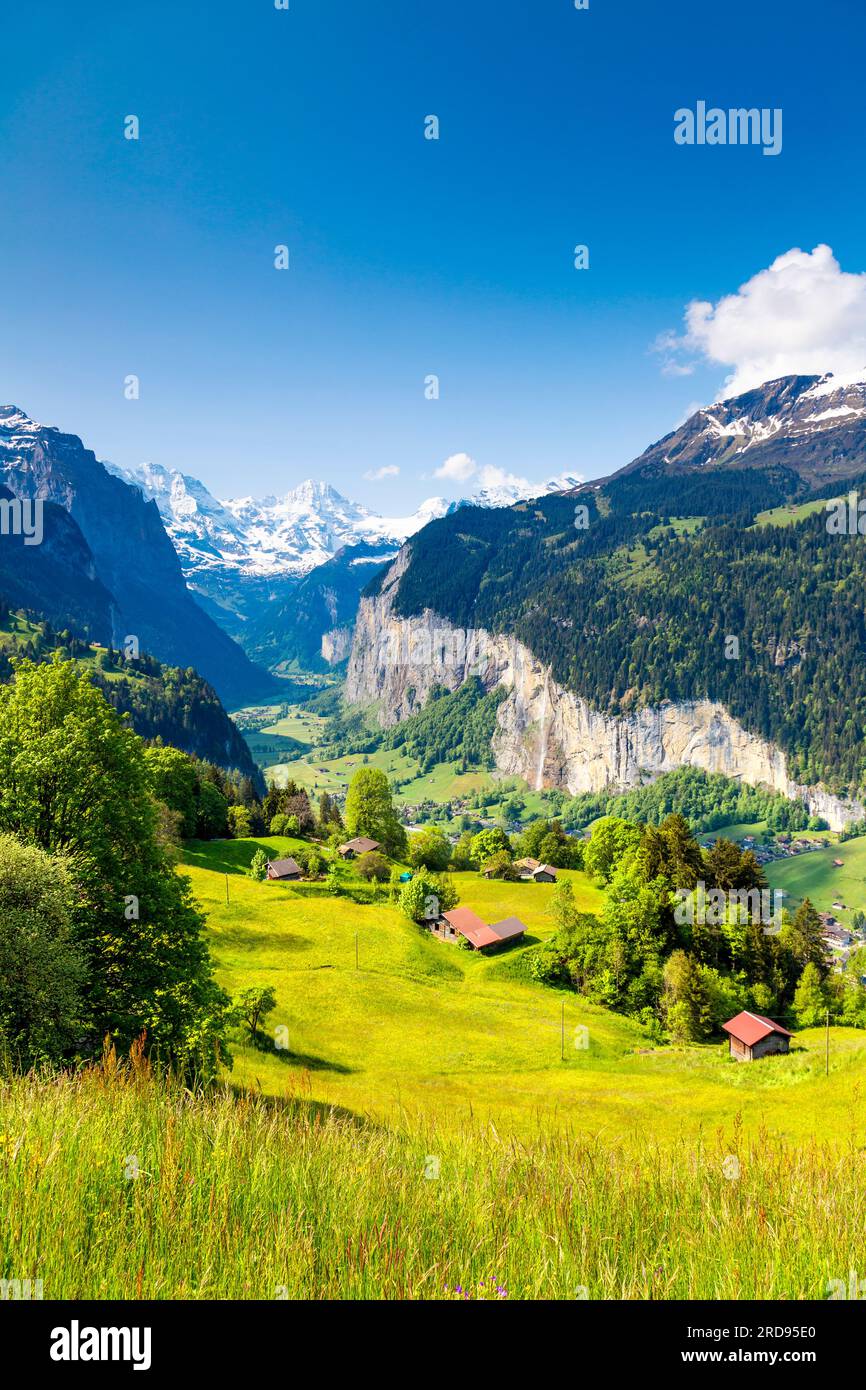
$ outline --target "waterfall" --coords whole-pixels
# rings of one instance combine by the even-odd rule
[[[547,713],[548,699],[548,682],[545,677],[543,688],[543,694],[540,718],[540,744],[539,759],[536,773],[535,790],[540,791],[543,786],[543,774],[547,751],[548,730],[545,726]]]

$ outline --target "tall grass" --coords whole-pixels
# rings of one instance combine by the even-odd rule
[[[154,1076],[140,1058],[122,1067],[110,1053],[101,1065],[70,1077],[11,1077],[0,1086],[0,1274],[7,1279],[43,1279],[44,1298],[627,1298],[824,1298],[829,1280],[865,1265],[866,1191],[863,1154],[854,1136],[845,1144],[789,1147],[760,1135],[746,1142],[737,1130],[700,1145],[630,1151],[560,1134],[502,1140],[493,1127],[461,1132],[367,1124],[299,1097],[282,1101],[223,1089],[206,1095]]]

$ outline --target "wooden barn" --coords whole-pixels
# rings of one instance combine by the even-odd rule
[[[446,940],[456,940],[458,935],[462,936],[477,950],[499,947],[524,935],[527,927],[518,918],[511,916],[499,922],[489,925],[470,909],[459,907],[443,914],[442,921],[432,927],[433,932]]]
[[[284,859],[269,861],[267,868],[267,878],[271,880],[286,881],[299,880],[302,876],[303,870],[292,857]]]
[[[557,881],[556,869],[552,865],[542,863],[531,857],[515,860],[514,867],[519,870],[521,879],[526,881],[530,880],[545,883],[552,883]]]
[[[792,1034],[786,1029],[772,1020],[748,1011],[743,1011],[723,1025],[723,1030],[728,1034],[730,1055],[738,1061],[753,1061],[768,1055],[788,1053]]]
[[[356,837],[338,847],[338,852],[343,859],[353,859],[358,856],[381,848],[381,843],[367,837]]]

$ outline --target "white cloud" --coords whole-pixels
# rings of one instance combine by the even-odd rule
[[[507,488],[518,494],[528,497],[538,496],[549,490],[562,488],[569,489],[582,479],[582,475],[573,472],[543,481],[534,481],[492,465],[480,465],[467,453],[460,453],[451,456],[434,472],[434,476],[460,486],[451,490],[473,495],[485,489]],[[471,482],[471,489],[462,486]]]
[[[365,472],[363,476],[365,480],[372,481],[381,481],[391,477],[395,477],[399,475],[400,471],[399,466],[393,465],[387,465],[374,470],[369,470]]]
[[[676,375],[688,375],[696,359],[727,368],[729,373],[718,398],[734,395],[767,381],[791,374],[823,374],[827,372],[849,380],[866,378],[866,273],[843,272],[830,247],[821,243],[808,253],[794,247],[740,286],[736,292],[722,297],[715,303],[695,300],[688,304],[684,316],[686,328],[682,335],[664,334],[653,345],[664,357],[663,372]]]
[[[478,470],[478,464],[467,453],[458,453],[448,457],[441,466],[434,471],[434,477],[448,479],[454,481],[465,481],[475,476]]]
[[[490,488],[501,486],[507,486],[528,489],[532,486],[529,480],[494,466],[486,465],[478,470],[477,479],[479,487]]]

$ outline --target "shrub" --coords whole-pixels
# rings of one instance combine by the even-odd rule
[[[358,857],[355,865],[357,873],[363,878],[369,880],[374,880],[380,883],[388,881],[391,870],[387,859],[380,853],[376,851],[369,851]]]

